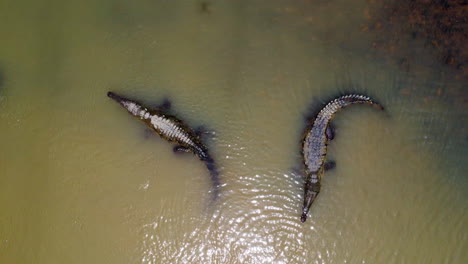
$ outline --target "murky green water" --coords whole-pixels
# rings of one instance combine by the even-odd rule
[[[362,13],[367,1],[307,1],[288,4],[282,1],[215,2],[198,1],[31,1],[27,4],[14,1],[0,0],[0,86],[0,263],[467,263],[467,123],[466,100],[454,97],[450,91],[458,90],[465,84],[452,78],[449,69],[425,67],[423,62],[405,73],[384,60],[381,54],[370,49],[373,34],[357,30],[365,20]],[[310,217],[304,225],[299,221],[303,191],[303,179],[293,171],[300,161],[300,139],[304,125],[304,116],[310,106],[346,90],[360,91],[385,104],[388,114],[383,114],[365,106],[353,106],[338,114],[335,121],[336,137],[330,144],[328,158],[337,162],[337,168],[325,174],[322,191],[312,207]],[[109,89],[154,105],[171,98],[175,113],[194,126],[203,125],[217,134],[208,142],[221,168],[221,198],[210,206],[210,181],[204,165],[192,155],[174,155],[171,145],[145,130],[145,126],[105,96]]]

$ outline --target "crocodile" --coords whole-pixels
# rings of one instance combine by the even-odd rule
[[[214,160],[209,153],[208,149],[202,141],[201,132],[197,132],[187,125],[180,119],[169,113],[170,104],[167,102],[161,106],[151,109],[135,101],[120,96],[113,92],[108,92],[107,96],[119,103],[122,106],[133,116],[141,120],[162,138],[175,144],[174,149],[173,147],[174,152],[190,152],[197,156],[200,160],[204,162],[209,172],[213,186],[213,197],[215,200],[218,196],[218,190],[220,186],[219,178],[219,174]]]
[[[301,218],[301,222],[305,222],[310,208],[320,191],[321,185],[321,179],[324,173],[327,168],[326,157],[328,141],[334,138],[331,127],[331,122],[337,112],[347,106],[353,104],[368,104],[379,110],[384,110],[382,105],[374,101],[368,96],[356,94],[348,94],[336,98],[328,102],[315,117],[314,122],[309,125],[305,131],[302,143],[302,150],[303,162],[305,166],[305,173],[306,177],[304,189],[304,198]]]

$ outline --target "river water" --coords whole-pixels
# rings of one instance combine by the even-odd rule
[[[0,0],[0,15],[0,135],[0,263],[457,263],[466,263],[468,246],[467,113],[464,79],[457,78],[452,69],[437,61],[430,49],[402,36],[400,49],[390,54],[375,48],[376,32],[364,30],[371,1],[243,1],[32,1],[28,3]],[[300,223],[304,178],[300,170],[300,141],[305,125],[305,116],[329,98],[349,91],[367,94],[385,106],[385,114],[365,105],[352,106],[339,113],[333,123],[336,129],[335,139],[329,143],[328,159],[336,161],[336,168],[325,173],[320,194],[312,206],[307,222]],[[210,201],[210,181],[205,166],[191,154],[173,154],[171,146],[105,96],[109,89],[150,105],[157,105],[167,98],[172,102],[173,112],[194,127],[201,126],[214,133],[206,140],[220,168],[221,186],[219,200]],[[412,50],[411,67],[402,68],[389,59]]]

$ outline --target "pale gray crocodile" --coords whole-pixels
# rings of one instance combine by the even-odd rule
[[[310,124],[305,131],[302,143],[302,154],[305,167],[305,173],[306,177],[304,191],[304,199],[301,218],[301,222],[305,222],[311,205],[320,191],[321,183],[321,179],[324,173],[326,165],[325,161],[326,157],[328,140],[332,138],[330,123],[336,113],[345,107],[352,104],[370,104],[375,108],[381,110],[385,109],[381,105],[368,97],[363,95],[353,94],[349,94],[334,99],[327,103],[316,116],[313,123]]]
[[[120,96],[112,92],[108,92],[107,95],[121,105],[131,114],[144,122],[162,138],[177,145],[173,148],[175,152],[191,152],[198,156],[200,160],[204,162],[210,173],[211,180],[213,185],[213,196],[216,200],[218,196],[218,188],[220,187],[219,174],[214,161],[210,155],[208,149],[202,141],[200,133],[196,132],[187,125],[181,120],[173,115],[169,114],[169,110],[167,105],[156,108],[150,109],[137,102]]]

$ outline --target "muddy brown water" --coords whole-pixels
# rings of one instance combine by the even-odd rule
[[[386,56],[372,50],[372,33],[358,30],[365,21],[366,1],[308,1],[286,4],[282,1],[217,2],[207,1],[98,1],[73,2],[53,1],[22,3],[5,0],[0,2],[0,35],[0,67],[4,81],[0,93],[0,263],[421,263],[467,263],[467,109],[451,92],[463,88],[463,81],[451,77],[449,68],[424,66],[432,54],[410,42],[405,44],[425,55],[420,63],[405,71],[382,58]],[[336,168],[325,173],[322,190],[312,207],[306,224],[300,222],[304,179],[296,170],[300,163],[300,142],[307,110],[344,91],[357,91],[371,96],[387,107],[385,114],[363,105],[352,106],[337,114],[335,139],[329,145],[328,159],[336,161]],[[105,96],[110,89],[155,106],[168,97],[176,114],[195,127],[201,125],[216,133],[207,142],[220,168],[221,182],[220,198],[213,204],[210,200],[210,182],[205,166],[193,155],[174,155],[171,145],[146,130],[145,126]]]

